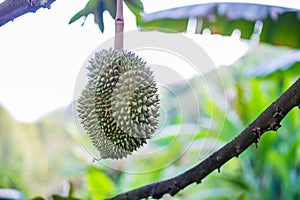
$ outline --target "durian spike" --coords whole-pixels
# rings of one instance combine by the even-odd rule
[[[159,101],[156,83],[149,67],[146,66],[144,61],[142,60],[132,52],[112,50],[113,49],[106,50],[104,49],[94,55],[96,56],[90,60],[88,70],[88,83],[82,92],[78,100],[78,105],[77,109],[79,118],[93,145],[99,152],[100,158],[94,158],[93,161],[109,158],[114,159],[120,159],[126,157],[144,145],[152,136],[157,128],[159,112]]]
[[[124,25],[123,8],[123,0],[117,0],[116,14],[115,19],[115,42],[114,47],[115,45],[115,50],[122,51],[123,49],[123,39]]]

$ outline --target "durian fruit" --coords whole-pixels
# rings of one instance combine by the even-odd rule
[[[88,82],[81,94],[78,100],[78,108],[77,106],[78,115],[93,144],[100,153],[100,159],[110,158],[115,159],[119,159],[125,157],[145,144],[147,140],[153,135],[157,127],[158,121],[159,100],[158,96],[156,83],[154,79],[153,73],[143,60],[131,52],[125,51],[118,51],[110,49],[95,53],[95,56],[89,61],[88,72]]]

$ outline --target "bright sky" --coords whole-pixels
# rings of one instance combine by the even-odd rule
[[[69,26],[68,22],[73,15],[85,6],[87,1],[77,0],[58,0],[52,4],[51,9],[39,9],[36,14],[30,13],[16,19],[0,28],[0,105],[5,107],[13,117],[22,122],[31,122],[36,120],[50,111],[69,105],[73,99],[74,85],[80,69],[83,63],[90,53],[105,40],[113,36],[114,32],[114,22],[106,12],[104,21],[106,25],[104,35],[99,31],[97,25],[94,24],[92,15],[88,18],[85,25],[81,27],[82,19]],[[217,65],[226,64],[230,64],[240,56],[246,52],[247,46],[235,38],[231,37],[224,38],[219,36],[212,38],[208,36],[194,36],[190,36],[203,47],[213,59]],[[158,7],[164,9],[171,7],[168,5],[180,6],[183,1],[175,0],[144,0],[144,4],[146,12],[150,12],[156,11]],[[134,17],[124,5],[125,23],[125,31],[136,29]],[[184,1],[185,4],[191,4],[198,1],[189,0],[191,1]],[[231,47],[232,55],[228,55],[227,47]]]

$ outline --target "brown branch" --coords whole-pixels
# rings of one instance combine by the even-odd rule
[[[124,25],[123,8],[123,0],[117,0],[116,14],[115,21],[115,50],[123,51],[123,39]]]
[[[25,14],[29,12],[35,12],[39,9],[42,8],[46,8],[50,9],[50,5],[56,0],[5,0],[4,2],[0,4],[0,27],[10,21],[12,21],[16,18]]]
[[[230,142],[193,168],[173,178],[147,185],[116,196],[108,200],[132,200],[146,198],[151,196],[156,199],[161,198],[163,195],[168,193],[173,196],[190,184],[195,183],[201,183],[201,180],[216,169],[220,169],[221,166],[233,157],[237,157],[253,143],[257,144],[258,141],[265,132],[271,130],[276,131],[280,126],[281,121],[291,109],[297,106],[300,108],[300,78],[295,83],[274,102],[253,121],[249,126]]]

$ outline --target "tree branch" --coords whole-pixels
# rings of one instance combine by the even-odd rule
[[[253,143],[257,144],[260,138],[265,132],[270,130],[277,131],[280,126],[281,121],[291,109],[297,106],[300,108],[300,77],[296,82],[263,112],[244,130],[230,142],[193,168],[173,178],[147,185],[116,196],[108,200],[132,200],[146,198],[150,196],[157,199],[162,197],[164,194],[168,193],[173,196],[190,184],[195,183],[201,183],[201,180],[216,169],[220,169],[221,166],[233,157],[237,157]]]
[[[42,8],[46,8],[50,9],[50,5],[56,0],[5,0],[4,2],[0,4],[0,27],[10,21],[12,21],[16,18],[25,14],[29,12],[35,12],[39,9]]]

